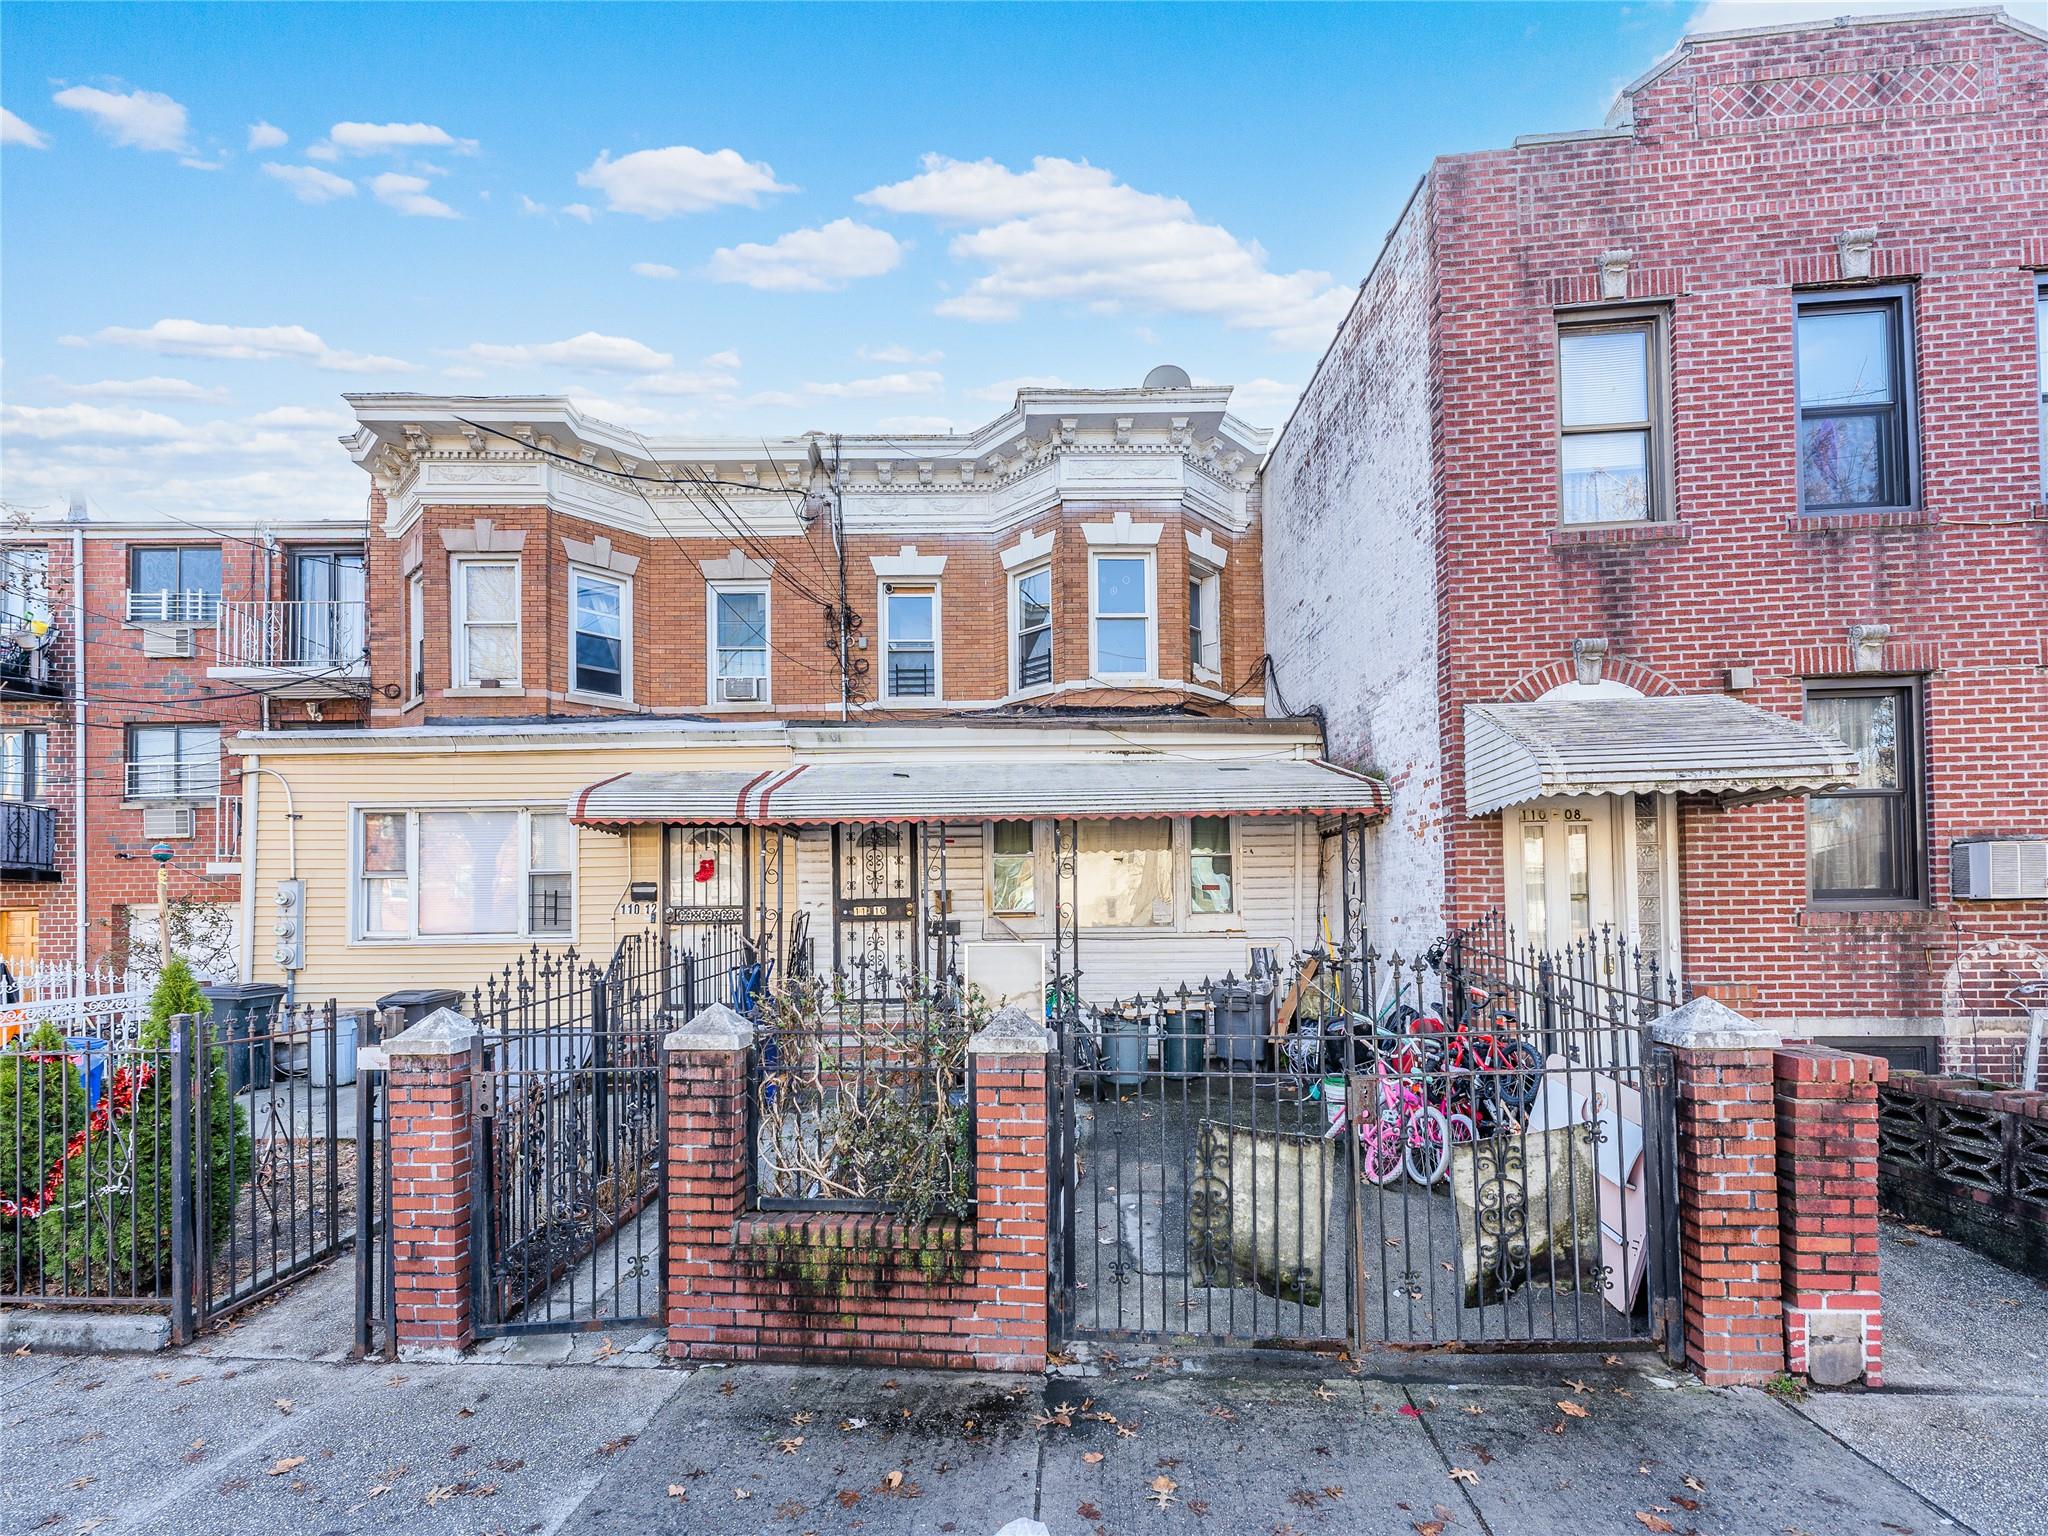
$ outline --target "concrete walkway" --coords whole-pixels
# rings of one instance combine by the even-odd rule
[[[576,1364],[536,1365],[506,1351],[447,1366],[346,1362],[346,1276],[329,1271],[280,1304],[189,1350],[151,1357],[0,1356],[0,1530],[274,1536],[290,1532],[857,1532],[990,1535],[1016,1516],[1036,1516],[1057,1536],[1163,1532],[1315,1536],[1698,1532],[1703,1536],[1860,1536],[2037,1530],[2048,1487],[2037,1451],[2048,1435],[2048,1292],[1936,1239],[1892,1231],[1886,1248],[1893,1389],[1785,1401],[1760,1391],[1713,1392],[1643,1356],[1517,1358],[1382,1354],[1357,1362],[1284,1353],[1099,1357],[1092,1376],[1020,1379],[761,1367],[683,1372],[630,1340],[579,1335]],[[312,1350],[289,1348],[302,1307],[332,1319]]]

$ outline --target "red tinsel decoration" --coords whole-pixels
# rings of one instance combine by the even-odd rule
[[[83,1149],[92,1136],[103,1134],[114,1115],[130,1113],[136,1097],[154,1075],[153,1069],[145,1069],[138,1073],[125,1066],[117,1069],[99,1107],[92,1112],[85,1127],[70,1139],[61,1155],[51,1166],[40,1194],[24,1202],[0,1195],[0,1216],[39,1217],[55,1198],[62,1182],[64,1164]],[[30,1060],[63,1059],[53,1056],[32,1056]]]

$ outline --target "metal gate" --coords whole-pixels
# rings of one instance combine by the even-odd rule
[[[478,1336],[652,1326],[662,1319],[665,1104],[661,1075],[662,1001],[671,986],[666,947],[647,935],[627,938],[607,966],[579,962],[573,950],[558,958],[540,955],[480,992],[476,1004],[484,1056],[473,1083],[475,1167],[472,1185],[473,1308]]]
[[[1672,1344],[1675,1315],[1674,1137],[1668,1055],[1648,1049],[1647,1025],[1679,996],[1631,946],[1606,934],[1551,957],[1518,950],[1497,922],[1487,922],[1409,960],[1364,949],[1317,953],[1222,984],[1068,1009],[1061,1023],[1052,1141],[1059,1177],[1051,1200],[1054,1320],[1068,1338],[1252,1343],[1604,1349]]]
[[[845,976],[856,997],[868,1001],[893,997],[900,991],[900,978],[919,970],[918,846],[921,829],[908,823],[852,822],[835,827],[833,850],[834,908],[834,968]]]

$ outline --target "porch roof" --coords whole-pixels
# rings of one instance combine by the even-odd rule
[[[1795,720],[1731,698],[1712,696],[1628,697],[1473,704],[1465,708],[1466,814],[1476,817],[1542,797],[1668,792],[1762,799],[1826,792],[1856,779],[1858,760],[1839,742]]]
[[[932,821],[1216,815],[1385,815],[1388,795],[1378,781],[1319,760],[1274,757],[1233,759],[1137,753],[1058,758],[946,759],[863,762],[816,761],[765,773],[673,771],[628,772],[590,785],[569,806],[574,820],[587,826],[680,821],[798,825],[861,821]]]

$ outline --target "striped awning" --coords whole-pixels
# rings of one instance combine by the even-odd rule
[[[1725,696],[1631,697],[1476,704],[1465,707],[1466,814],[1475,817],[1544,797],[1669,792],[1758,800],[1803,795],[1841,787],[1857,778],[1858,760],[1844,745],[1798,721]]]
[[[931,821],[1215,815],[1385,815],[1388,797],[1381,782],[1322,761],[1292,758],[1218,759],[1152,753],[1057,758],[968,759],[955,756],[893,763],[817,761],[757,774],[679,771],[632,771],[588,786],[571,801],[572,819],[586,825],[713,821],[797,825],[860,821]]]

